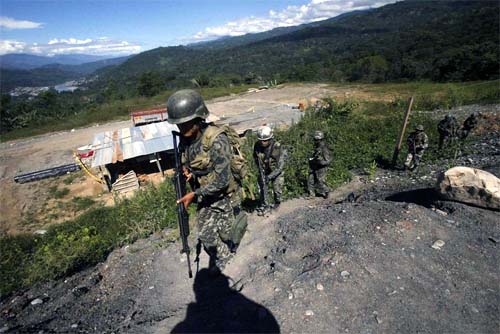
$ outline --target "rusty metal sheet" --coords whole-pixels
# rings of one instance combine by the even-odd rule
[[[91,166],[96,167],[141,156],[174,149],[173,148],[171,131],[178,131],[177,125],[172,125],[167,122],[159,122],[136,127],[125,128],[113,131],[108,131],[96,134],[93,141],[92,146],[94,153]]]

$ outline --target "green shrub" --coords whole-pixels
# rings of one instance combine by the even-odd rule
[[[175,226],[176,220],[175,196],[172,183],[168,180],[157,186],[152,186],[137,192],[133,198],[129,199],[119,200],[114,207],[100,207],[89,210],[74,220],[51,226],[43,236],[26,235],[22,236],[0,238],[0,279],[0,294],[4,295],[18,288],[29,286],[37,282],[65,276],[73,273],[104,260],[109,253],[115,248],[165,228]],[[76,200],[77,205],[91,202],[84,198]]]

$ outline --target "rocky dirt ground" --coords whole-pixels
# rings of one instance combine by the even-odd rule
[[[295,199],[283,203],[279,210],[264,218],[250,214],[248,231],[238,252],[219,278],[209,278],[206,271],[207,260],[203,253],[194,279],[188,279],[185,256],[179,254],[180,245],[171,239],[172,231],[166,231],[112,252],[105,262],[63,280],[42,284],[0,301],[0,333],[158,333],[181,332],[260,332],[315,333],[498,333],[500,328],[500,271],[499,266],[500,212],[438,199],[433,189],[436,174],[451,162],[444,160],[410,174],[397,170],[378,170],[373,180],[362,175],[333,192],[329,199]],[[498,131],[492,131],[476,143],[467,154],[459,157],[455,164],[480,168],[500,176],[500,139]],[[431,247],[438,239],[445,243],[438,249]]]

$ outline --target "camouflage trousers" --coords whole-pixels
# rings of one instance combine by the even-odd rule
[[[406,168],[410,169],[411,170],[415,169],[419,164],[422,158],[425,151],[426,150],[416,150],[414,154],[413,152],[408,153],[407,158],[404,164]]]
[[[274,181],[270,181],[266,184],[268,189],[270,183],[272,183],[272,187],[274,198],[274,203],[281,203],[282,196],[282,192],[284,185],[284,177],[283,173],[277,177]],[[260,196],[261,205],[264,206],[269,206],[269,194],[264,191],[265,187],[264,186],[264,182],[266,182],[262,180],[260,176],[259,175],[258,181]]]
[[[210,268],[217,267],[222,271],[231,257],[231,253],[227,243],[230,239],[231,231],[234,221],[233,209],[229,197],[225,197],[209,205],[199,205],[197,212],[197,225],[199,233],[198,237],[210,258],[209,263]]]
[[[326,196],[330,190],[326,183],[327,168],[314,169],[310,168],[307,183],[307,188],[309,195],[314,196],[316,193],[322,196]]]
[[[438,149],[442,149],[444,147],[454,143],[455,142],[457,138],[456,137],[452,135],[440,134]]]

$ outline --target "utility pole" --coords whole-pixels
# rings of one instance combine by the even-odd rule
[[[412,106],[414,99],[412,95],[409,100],[409,104],[405,114],[402,126],[400,132],[396,147],[395,148],[392,161],[392,166],[395,167],[397,162],[398,156],[401,148],[402,142],[407,125]]]

